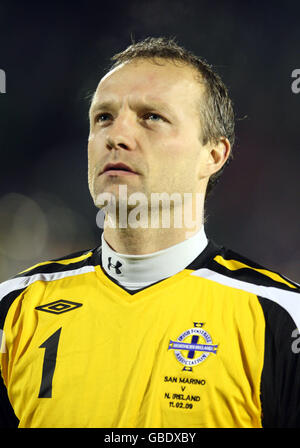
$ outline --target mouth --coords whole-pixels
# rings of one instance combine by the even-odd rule
[[[110,163],[106,165],[105,166],[103,170],[100,174],[101,175],[116,176],[137,175],[138,173],[134,171],[131,167],[123,163],[118,163],[112,164],[114,163]]]

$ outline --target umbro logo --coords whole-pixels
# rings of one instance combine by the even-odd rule
[[[80,303],[70,301],[62,299],[40,306],[36,307],[35,309],[37,310],[46,312],[54,314],[61,314],[75,309],[82,306],[82,304]]]

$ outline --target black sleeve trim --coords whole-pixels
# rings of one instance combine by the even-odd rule
[[[258,297],[264,313],[265,319],[265,344],[264,363],[261,380],[262,426],[270,428],[300,428],[300,353],[296,353],[293,347],[294,338],[292,334],[296,327],[295,323],[290,315],[286,310],[276,303],[266,298]]]
[[[2,376],[0,374],[0,427],[1,429],[8,428],[17,428],[19,424],[19,420],[16,416],[10,402],[8,397],[6,388],[3,382]]]
[[[9,293],[3,297],[0,301],[0,329],[4,329],[4,323],[9,309],[14,300],[26,289],[26,288],[27,287],[16,290],[14,290]]]
[[[273,287],[292,292],[299,293],[300,291],[299,287],[296,286],[295,288],[291,287],[284,283],[279,282],[274,280],[268,276],[253,269],[249,268],[240,268],[235,270],[231,270],[213,260],[212,260],[208,267],[212,270],[216,272],[231,278],[243,281],[257,285],[262,286]],[[293,285],[295,284],[291,281],[285,280]]]
[[[73,270],[78,269],[88,264],[86,260],[81,261],[67,264],[63,264],[55,261],[40,265],[35,268],[29,269],[31,270],[16,275],[14,278],[27,277],[29,277],[38,274],[56,273],[61,272],[69,271]],[[89,260],[90,256],[88,259]]]

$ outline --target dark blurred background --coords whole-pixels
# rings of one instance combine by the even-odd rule
[[[87,184],[88,95],[95,89],[112,55],[130,44],[132,35],[137,40],[150,36],[173,36],[181,44],[213,64],[229,88],[235,105],[237,142],[234,148],[234,159],[225,171],[208,204],[206,229],[208,236],[253,260],[300,282],[299,255],[299,240],[300,95],[292,92],[292,71],[300,67],[300,1],[226,1],[204,0],[129,0],[118,3],[100,0],[96,2],[0,2],[0,68],[6,72],[6,94],[0,94],[0,137],[1,153],[0,176],[0,282],[38,262],[97,246],[100,240],[100,230],[96,224],[96,210],[90,197]]]

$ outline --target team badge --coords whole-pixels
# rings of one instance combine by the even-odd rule
[[[205,323],[194,322],[194,327],[187,330],[180,334],[176,341],[170,340],[168,350],[174,350],[174,353],[178,361],[184,365],[183,371],[184,370],[192,371],[192,366],[196,366],[205,360],[211,353],[216,354],[217,352],[218,345],[214,345],[210,334],[202,328]]]

